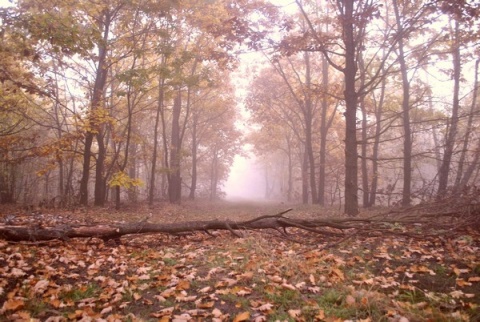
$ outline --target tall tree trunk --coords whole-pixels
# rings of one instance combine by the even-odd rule
[[[303,159],[301,168],[302,174],[302,203],[304,204],[308,204],[308,199],[309,201],[308,194],[308,156],[306,151],[303,151]]]
[[[216,146],[213,152],[213,158],[211,167],[210,180],[210,200],[212,201],[216,199],[217,198],[217,194],[218,174],[218,151]]]
[[[98,121],[96,120],[95,111],[103,105],[103,99],[108,70],[107,65],[107,46],[110,24],[110,13],[107,11],[102,14],[101,22],[103,29],[103,39],[97,44],[99,53],[98,58],[98,62],[90,108],[90,129],[86,129],[83,159],[82,175],[80,183],[80,205],[88,205],[88,185],[90,173],[91,149],[95,134],[98,130]],[[103,164],[99,164],[97,159],[96,166],[103,167]],[[97,197],[96,195],[95,201],[97,201]]]
[[[98,150],[96,161],[95,175],[94,198],[94,206],[103,206],[105,202],[106,196],[106,188],[105,169],[106,149],[104,139],[104,125],[100,125],[98,128],[98,133],[96,136],[97,140]]]
[[[345,83],[344,94],[346,107],[345,116],[346,125],[345,144],[345,213],[350,216],[355,216],[359,213],[358,204],[358,160],[357,141],[356,134],[357,130],[356,125],[356,115],[358,99],[358,95],[355,84],[357,71],[356,60],[356,43],[354,35],[354,0],[343,0],[344,11],[342,22],[345,51],[345,66],[343,70]]]
[[[472,177],[475,171],[478,171],[479,167],[478,165],[480,161],[480,139],[477,139],[477,146],[473,149],[475,152],[470,163],[465,171],[462,176],[459,185],[458,189],[462,189],[466,187],[469,181]],[[480,60],[476,60],[475,77],[475,84],[472,103],[471,115],[475,114],[479,111],[473,109],[473,108],[478,109],[476,102],[478,93],[478,69]],[[465,135],[469,136],[469,132]]]
[[[305,95],[305,112],[304,110],[305,118],[305,140],[306,150],[308,155],[309,169],[309,177],[312,200],[312,204],[313,203],[317,202],[317,191],[316,180],[315,161],[313,149],[312,134],[313,112],[313,107],[311,95],[312,90],[311,87],[311,70],[310,57],[308,52],[305,52],[304,54],[306,73],[306,79],[305,86],[306,84]]]
[[[382,78],[381,85],[381,89],[380,96],[375,112],[375,116],[376,120],[374,141],[372,149],[372,179],[369,199],[368,204],[370,206],[374,206],[376,202],[376,196],[378,185],[378,157],[379,151],[382,119],[384,99],[385,95],[386,82],[386,78]]]
[[[61,99],[59,95],[60,92],[58,76],[59,73],[57,63],[54,61],[52,61],[53,65],[55,82],[54,86],[55,90],[55,102],[53,106],[54,110],[54,115],[53,115],[55,122],[57,139],[61,140],[63,136],[62,126],[63,124],[63,120],[61,120],[60,113],[59,103]],[[61,151],[57,151],[58,154],[56,159],[58,164],[58,194],[61,203],[65,197],[64,184],[64,179],[65,169],[63,160],[63,156],[61,155]]]
[[[327,122],[328,98],[327,94],[328,92],[328,83],[329,79],[328,66],[328,62],[326,58],[322,56],[322,93],[321,108],[320,131],[320,150],[319,171],[318,194],[317,198],[318,204],[324,206],[325,204],[325,194],[326,172],[326,157],[327,153],[326,149],[327,145],[327,135],[328,131]]]
[[[152,161],[150,177],[150,181],[148,197],[148,202],[149,206],[153,205],[155,190],[156,170],[158,154],[158,139],[159,129],[160,115],[163,111],[164,97],[164,90],[165,92],[164,84],[165,80],[161,75],[159,78],[158,100],[155,118],[153,144]],[[162,64],[165,62],[163,60]]]
[[[472,130],[474,115],[475,115],[475,111],[477,107],[478,83],[478,74],[480,59],[477,59],[475,64],[474,87],[472,95],[472,100],[466,128],[464,138],[463,147],[461,151],[461,155],[459,160],[456,179],[455,178],[455,183],[454,187],[457,192],[463,188],[460,183],[463,175],[464,175],[463,171],[470,141],[470,137],[472,133],[473,129]]]
[[[94,136],[91,131],[87,130],[85,137],[84,149],[83,156],[82,177],[81,177],[79,190],[80,194],[80,198],[79,203],[82,205],[88,205],[88,187],[90,172],[91,148],[93,141]]]
[[[288,167],[288,181],[287,200],[289,203],[292,199],[293,185],[293,165],[292,154],[291,139],[288,135],[286,139],[287,143],[287,147]]]
[[[441,165],[441,158],[442,160],[441,153],[441,148],[437,132],[436,126],[437,125],[433,124],[431,129],[432,133],[432,137],[434,142],[434,152],[436,163],[437,173],[441,172],[440,171]],[[428,99],[429,112],[434,113],[433,101],[433,97],[430,93]],[[428,80],[427,78],[427,83],[429,83]]]
[[[133,112],[135,105],[135,98],[131,96],[133,95],[132,84],[129,84],[127,95],[127,116],[126,133],[125,148],[124,146],[125,151],[125,155],[123,159],[122,163],[119,164],[119,171],[124,172],[127,166],[129,159],[130,145],[133,122]],[[119,210],[121,201],[121,187],[117,185],[115,195],[116,205],[116,209]],[[135,57],[132,64],[131,69],[135,69],[136,65],[136,57]]]
[[[168,187],[169,201],[172,203],[180,203],[181,199],[181,189],[180,152],[180,123],[181,103],[182,105],[181,96],[181,92],[178,88],[177,94],[174,100],[172,111],[172,126],[171,131],[170,154],[170,165],[168,177]]]
[[[367,115],[365,103],[362,97],[360,104],[361,113],[362,117],[361,124],[361,161],[362,183],[362,192],[363,190],[362,199],[362,204],[364,208],[369,208],[369,198],[370,194],[369,183],[369,178],[367,162],[367,150],[368,142],[367,134],[368,128]]]
[[[75,194],[73,186],[72,181],[74,170],[75,159],[74,158],[70,158],[65,184],[65,195],[67,198],[69,203],[71,202],[70,197],[73,197]],[[75,145],[73,151],[77,151],[78,146],[79,144],[79,140],[75,140]],[[64,200],[64,206],[68,205],[67,204],[67,200]]]
[[[437,196],[441,198],[446,194],[450,170],[451,161],[453,154],[457,132],[459,107],[459,93],[461,69],[460,52],[460,37],[459,22],[455,19],[454,26],[454,42],[452,50],[453,66],[453,72],[454,88],[453,93],[452,114],[450,119],[443,158],[439,174],[439,183],[437,192]]]
[[[464,188],[465,187],[466,187],[469,181],[472,177],[475,171],[478,171],[480,167],[478,166],[480,161],[480,140],[478,140],[478,142],[477,146],[475,150],[475,153],[471,162],[467,168],[464,174],[460,183],[460,187]]]
[[[398,58],[400,65],[402,80],[403,97],[402,102],[402,118],[404,134],[403,155],[403,181],[402,204],[404,206],[410,205],[411,201],[411,189],[412,167],[412,137],[410,121],[410,83],[408,77],[408,69],[405,58],[403,36],[404,33],[403,26],[399,10],[397,0],[393,0],[393,5],[395,14],[398,33],[399,37],[398,42],[398,47],[399,53]]]
[[[128,169],[128,174],[130,178],[136,178],[138,174],[137,154],[138,144],[134,142],[130,145],[130,151],[129,155],[131,156]],[[138,191],[138,187],[132,187],[128,192],[128,198],[129,202],[133,203],[137,203]]]
[[[365,101],[365,95],[361,95],[359,98],[359,102],[361,114],[361,161],[360,159],[361,167],[362,189],[362,204],[364,208],[369,207],[369,197],[370,193],[369,184],[369,178],[367,162],[367,158],[368,136],[367,134],[368,130],[368,126],[366,106]],[[365,84],[366,72],[363,59],[362,57],[358,57],[358,63],[360,75],[360,83],[358,87],[363,88]]]
[[[196,112],[195,112],[193,116],[192,133],[192,177],[190,191],[189,195],[189,199],[193,200],[195,199],[195,195],[197,182],[197,155],[198,149],[197,134],[198,116]]]

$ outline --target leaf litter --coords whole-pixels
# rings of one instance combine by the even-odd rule
[[[200,233],[194,233],[186,236],[154,235],[124,237],[120,245],[108,243],[95,239],[74,239],[67,241],[54,241],[42,244],[0,242],[0,320],[23,321],[203,321],[450,321],[480,321],[480,236],[476,234],[450,239],[431,237],[420,240],[399,236],[386,236],[363,237],[341,241],[332,248],[325,248],[332,238],[292,229],[291,233],[304,243],[285,240],[267,232],[243,232],[243,238],[234,237],[228,232],[216,232],[215,237]]]

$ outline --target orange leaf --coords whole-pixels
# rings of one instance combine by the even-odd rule
[[[342,281],[343,281],[345,277],[344,278],[344,274],[340,269],[336,268],[332,268],[332,273],[333,273]]]
[[[9,299],[3,304],[2,311],[12,310],[13,311],[18,310],[24,307],[25,304],[23,300],[19,299]]]
[[[469,282],[468,282],[463,279],[458,279],[457,278],[456,283],[459,287],[470,286],[473,284]]]
[[[51,305],[56,308],[59,308],[61,303],[62,302],[58,299],[53,299],[49,301],[50,305]]]
[[[190,288],[190,282],[187,280],[183,280],[179,281],[179,282],[176,287],[177,290],[186,290]]]
[[[315,318],[319,320],[323,320],[325,319],[325,315],[324,310],[320,310],[315,317]]]
[[[236,316],[235,317],[233,321],[234,322],[238,322],[245,321],[249,320],[250,316],[250,313],[248,311],[240,313]]]
[[[213,307],[215,303],[214,301],[209,301],[211,302],[202,302],[197,304],[197,307],[203,309],[211,308]]]

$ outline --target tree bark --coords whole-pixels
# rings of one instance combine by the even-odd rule
[[[103,206],[105,202],[106,194],[106,184],[105,171],[106,149],[104,139],[104,125],[100,125],[98,128],[98,134],[96,135],[98,147],[98,151],[96,161],[95,174],[94,197],[94,206]]]
[[[192,150],[192,176],[190,190],[189,197],[190,201],[195,199],[196,188],[197,184],[197,154],[198,150],[197,133],[198,119],[198,115],[195,111],[194,114],[192,118]]]
[[[366,107],[365,100],[365,95],[361,95],[359,98],[359,102],[361,114],[361,161],[360,159],[361,166],[362,192],[362,205],[365,209],[369,207],[369,197],[370,193],[369,184],[369,177],[367,161],[368,135],[367,136],[368,128],[368,124]],[[363,88],[365,84],[366,72],[362,56],[358,58],[358,63],[360,74],[360,83],[359,87]]]
[[[130,151],[129,156],[130,154],[131,158],[128,169],[128,173],[130,178],[136,178],[138,174],[137,155],[137,148],[138,144],[136,142],[132,142],[130,146]],[[132,188],[128,190],[128,198],[129,202],[133,203],[137,203],[138,199],[137,200],[138,194],[138,187],[132,187]]]
[[[309,201],[308,194],[308,156],[306,151],[303,151],[303,160],[301,168],[302,174],[302,203],[304,204],[308,204],[308,199]]]
[[[465,165],[468,149],[473,128],[473,121],[477,107],[478,83],[478,74],[480,59],[477,59],[475,64],[474,81],[474,87],[472,95],[472,100],[466,128],[464,137],[463,148],[462,148],[457,171],[457,175],[455,181],[455,186],[454,184],[455,191],[459,191],[465,187],[461,184],[463,175],[465,175],[463,170]]]
[[[403,38],[404,32],[399,10],[397,0],[393,0],[393,4],[396,20],[398,33],[399,37],[398,42],[398,47],[399,53],[398,58],[400,65],[402,80],[403,97],[402,102],[402,120],[404,133],[403,156],[403,181],[402,204],[404,206],[409,206],[411,202],[411,189],[412,167],[412,137],[410,121],[410,83],[408,77],[408,69],[405,58]]]
[[[327,93],[328,89],[329,74],[328,71],[328,62],[326,58],[322,56],[322,93],[321,108],[320,131],[320,154],[319,167],[318,192],[317,201],[319,205],[324,206],[325,204],[325,195],[326,173],[327,138],[328,130],[327,121],[328,99]]]
[[[454,26],[454,42],[452,50],[453,66],[453,74],[454,86],[453,95],[452,112],[446,137],[446,141],[444,153],[439,174],[439,181],[437,193],[438,198],[442,198],[446,195],[451,163],[456,139],[459,116],[458,118],[459,108],[459,95],[461,71],[460,48],[460,35],[459,22],[455,19]]]
[[[292,144],[290,136],[287,135],[286,139],[287,147],[288,168],[288,185],[287,196],[287,200],[289,203],[292,199],[293,187],[293,167],[292,152],[293,154]]]
[[[171,131],[170,154],[170,160],[168,178],[168,191],[169,199],[170,203],[180,203],[181,199],[181,187],[180,154],[180,123],[181,103],[182,105],[181,96],[181,92],[179,89],[174,100],[173,108],[172,113],[172,127]]]
[[[380,138],[382,126],[382,119],[384,99],[385,96],[386,80],[384,77],[381,82],[380,96],[377,106],[376,104],[375,116],[376,120],[374,141],[372,151],[372,179],[369,199],[368,204],[370,206],[374,206],[376,202],[376,197],[378,185],[378,158],[380,142]]]
[[[357,71],[356,58],[356,43],[354,33],[354,19],[353,15],[354,7],[354,0],[343,0],[344,9],[342,20],[345,50],[345,66],[343,71],[345,84],[344,93],[346,107],[345,116],[346,127],[345,138],[345,207],[344,212],[349,216],[355,216],[359,213],[358,204],[358,160],[357,141],[356,134],[357,130],[356,123],[356,115],[358,99],[358,95],[355,84]]]
[[[305,87],[306,87],[304,96],[305,98],[304,114],[305,122],[305,142],[306,150],[308,155],[309,171],[309,177],[312,203],[317,202],[317,191],[316,180],[315,161],[313,149],[312,134],[313,112],[313,105],[311,95],[312,90],[311,87],[311,70],[310,57],[308,52],[305,52],[304,55],[306,72],[305,73],[306,80],[305,83]]]
[[[151,168],[149,189],[148,198],[148,203],[150,207],[153,205],[155,190],[156,170],[158,154],[158,139],[159,129],[160,115],[163,110],[164,98],[164,79],[161,75],[159,78],[158,100],[155,118],[154,133],[153,142],[152,163]],[[163,60],[162,66],[164,62]]]
[[[213,152],[213,154],[210,172],[210,200],[212,201],[216,199],[217,197],[218,174],[218,150],[216,145]],[[268,183],[267,186],[268,188]]]
[[[88,205],[88,185],[90,174],[91,149],[95,135],[98,130],[98,123],[94,114],[94,113],[102,104],[108,71],[107,64],[107,47],[110,25],[110,13],[107,11],[102,13],[101,26],[103,29],[103,39],[98,44],[98,62],[90,109],[91,114],[89,115],[90,121],[89,127],[86,131],[85,136],[85,141],[83,157],[83,162],[82,175],[80,183],[80,205]],[[96,165],[102,167],[104,164],[99,164],[97,159]],[[97,195],[95,199],[97,202]]]

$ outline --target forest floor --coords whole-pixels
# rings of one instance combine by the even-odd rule
[[[0,321],[65,321],[70,320],[93,321],[379,321],[480,321],[480,235],[477,230],[451,238],[437,237],[414,239],[405,236],[381,235],[343,239],[290,228],[290,241],[273,231],[241,231],[242,237],[233,236],[229,231],[212,232],[213,236],[203,232],[179,236],[160,234],[122,236],[120,244],[87,238],[44,242],[9,242],[0,239]],[[158,204],[153,210],[144,206],[126,207],[120,211],[107,208],[94,208],[65,211],[56,210],[28,213],[13,208],[0,210],[0,223],[12,212],[24,218],[43,216],[45,221],[83,222],[134,222],[146,219],[153,223],[179,222],[216,219],[245,220],[264,215],[272,215],[293,207],[288,217],[311,218],[342,216],[338,209],[327,210],[312,206],[294,206],[279,204],[186,202],[181,205]],[[362,212],[361,216],[369,216],[374,212]]]

